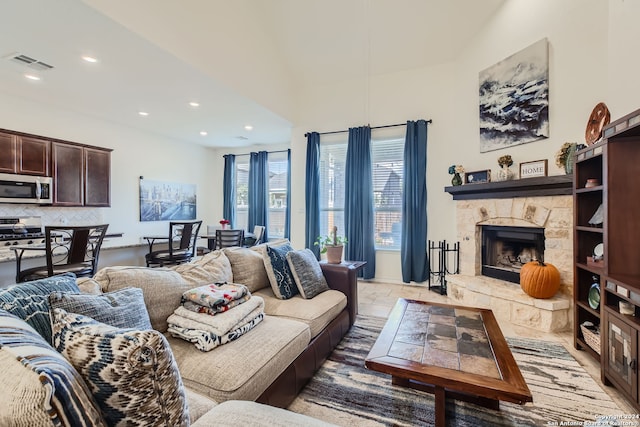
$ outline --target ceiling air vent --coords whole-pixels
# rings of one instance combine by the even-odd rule
[[[248,138],[244,136],[237,136],[234,138],[241,140],[248,140]]]
[[[53,66],[23,54],[15,53],[8,56],[11,61],[28,67],[29,68],[40,71],[46,71],[54,68]]]

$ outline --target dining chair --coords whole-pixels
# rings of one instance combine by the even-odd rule
[[[195,256],[196,250],[196,243],[201,225],[203,221],[171,221],[169,225],[169,243],[167,249],[152,251],[145,256],[147,267],[157,266],[160,267],[170,265],[176,265],[188,262]]]
[[[244,246],[248,247],[257,245],[263,242],[264,233],[266,226],[256,225],[253,231],[253,236],[246,236],[244,239]]]
[[[244,236],[244,229],[222,229],[220,230],[216,230],[216,243],[218,249],[222,248],[239,246],[243,246]]]
[[[46,265],[29,268],[18,272],[17,277],[18,282],[28,281],[70,272],[79,277],[93,277],[97,270],[99,253],[109,224],[102,225],[80,226],[45,226]]]

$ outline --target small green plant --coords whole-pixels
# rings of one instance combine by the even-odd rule
[[[322,254],[326,253],[328,246],[338,246],[343,245],[347,243],[346,237],[337,235],[337,226],[334,226],[331,234],[326,236],[319,236],[315,241],[314,245],[319,246],[320,250]]]

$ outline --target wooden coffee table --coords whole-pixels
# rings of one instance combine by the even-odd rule
[[[392,383],[434,393],[435,397],[435,426],[445,426],[445,401],[447,397],[479,404],[497,410],[500,400],[522,404],[532,401],[532,396],[517,365],[491,310],[433,303],[400,298],[365,361],[365,366],[369,369],[392,375]]]

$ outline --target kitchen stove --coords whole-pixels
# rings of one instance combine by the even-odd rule
[[[12,246],[18,245],[41,244],[45,242],[45,235],[42,229],[41,217],[35,216],[27,216],[23,217],[0,217],[0,250],[8,250]]]

